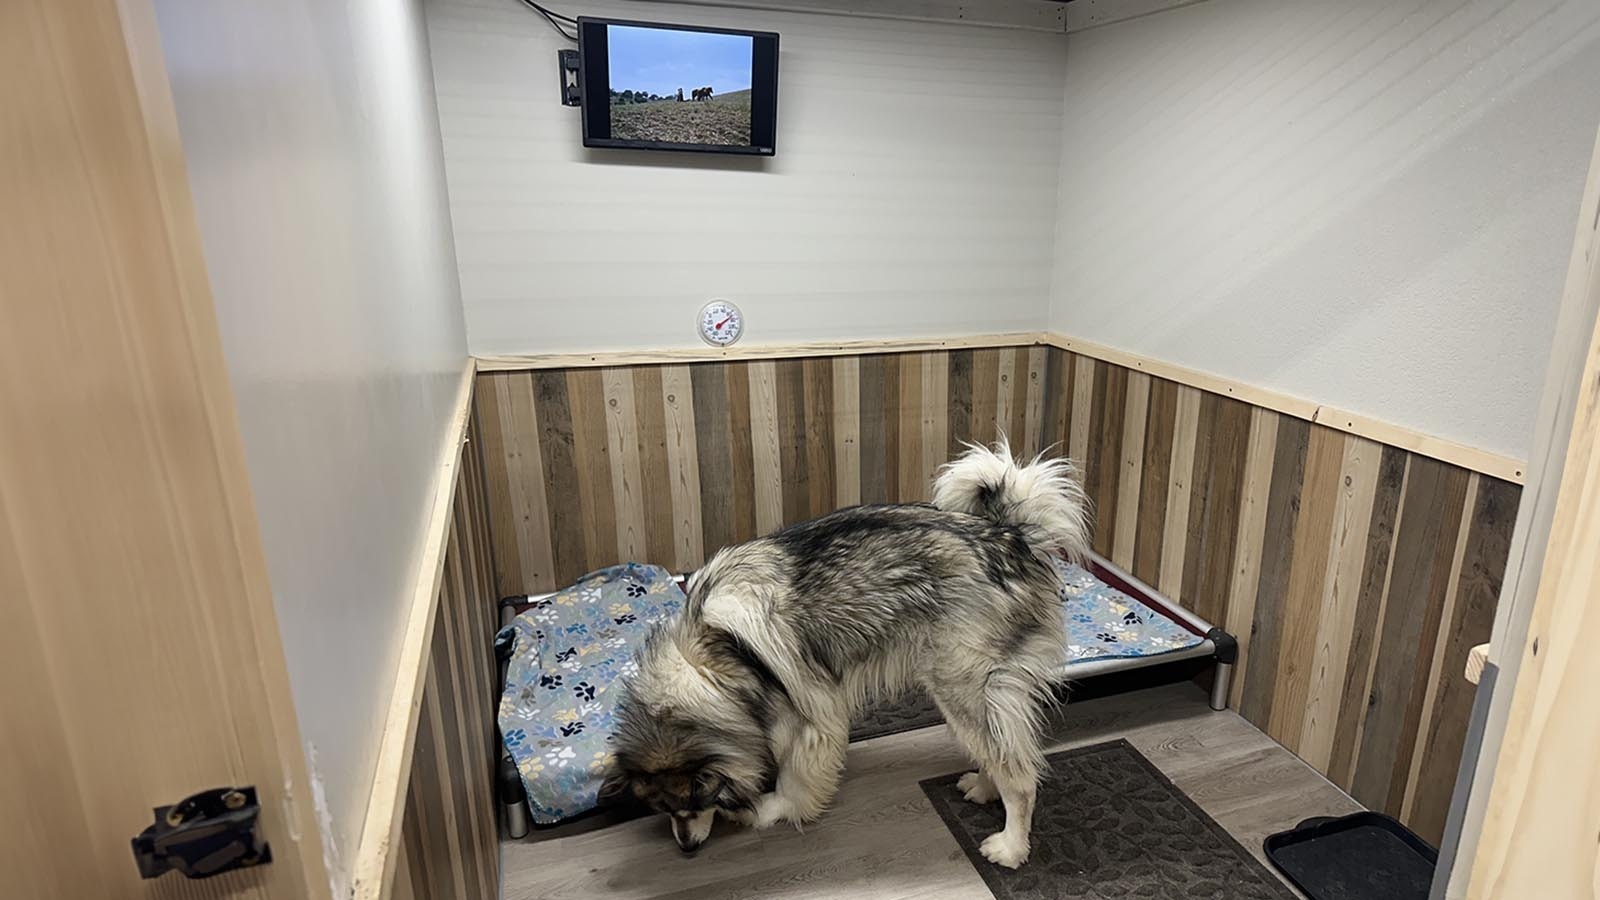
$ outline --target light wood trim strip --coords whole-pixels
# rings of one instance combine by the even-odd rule
[[[352,900],[380,900],[386,896],[395,874],[412,759],[444,569],[444,561],[465,434],[471,408],[475,363],[469,359],[462,375],[435,482],[433,502],[429,510],[421,560],[414,580],[407,622],[398,659],[395,688],[378,751],[373,786],[352,870]]]
[[[1466,445],[1342,409],[1055,332],[1018,332],[946,338],[803,343],[780,345],[758,345],[720,349],[710,347],[645,351],[629,350],[533,355],[491,355],[478,357],[479,371],[528,370],[739,360],[765,360],[926,351],[931,350],[1012,348],[1046,345],[1110,363],[1279,412],[1518,484],[1524,484],[1525,461]]]
[[[1484,670],[1488,662],[1489,644],[1484,643],[1472,647],[1466,661],[1464,674],[1467,681],[1475,685],[1479,684]]]
[[[480,371],[546,369],[749,360],[772,360],[974,348],[1023,347],[1049,343],[1043,332],[1017,332],[942,338],[809,342],[804,343],[736,346],[724,348],[700,347],[653,350],[627,350],[525,355],[487,355],[477,357]]]

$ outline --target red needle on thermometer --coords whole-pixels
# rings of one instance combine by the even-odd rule
[[[714,326],[716,330],[720,331],[722,327],[728,323],[734,317],[730,315]]]

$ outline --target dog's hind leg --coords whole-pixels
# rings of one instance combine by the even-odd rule
[[[1014,869],[1026,861],[1030,850],[1029,835],[1039,776],[1043,763],[1036,726],[1037,701],[1031,680],[1023,673],[997,667],[988,674],[981,689],[967,687],[930,685],[931,690],[955,736],[978,763],[981,771],[964,776],[960,784],[977,803],[991,785],[1005,805],[1006,827],[982,841],[979,850],[991,862]]]

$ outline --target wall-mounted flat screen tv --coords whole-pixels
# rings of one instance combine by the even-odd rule
[[[717,152],[771,156],[775,153],[778,34],[585,17],[579,17],[579,76],[585,147]]]

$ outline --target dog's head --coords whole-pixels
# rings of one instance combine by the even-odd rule
[[[708,838],[716,811],[737,815],[751,811],[764,786],[765,768],[757,760],[766,751],[764,746],[739,745],[736,738],[669,710],[650,715],[629,712],[633,704],[621,706],[618,728],[614,738],[614,758],[601,789],[601,801],[612,801],[628,796],[671,818],[674,837],[682,851],[693,852]]]
[[[638,659],[639,671],[627,682],[617,708],[617,724],[611,739],[613,758],[600,792],[602,802],[630,796],[671,818],[675,838],[685,853],[697,849],[708,836],[717,810],[736,816],[752,811],[758,797],[770,788],[776,769],[766,734],[748,705],[719,680],[685,669],[685,662],[668,639],[657,636],[650,641]]]

